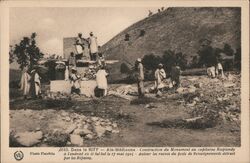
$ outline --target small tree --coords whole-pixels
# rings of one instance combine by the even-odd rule
[[[120,72],[124,74],[128,74],[130,71],[129,67],[126,65],[128,64],[122,63],[120,67]]]
[[[32,33],[30,37],[23,37],[23,38],[20,42],[20,43],[15,45],[14,49],[11,53],[10,51],[10,58],[12,57],[17,58],[17,63],[21,64],[20,65],[20,69],[22,69],[27,66],[30,68],[32,68],[36,65],[38,60],[43,57],[43,55],[40,51],[40,49],[36,46],[36,42],[35,37],[36,37],[36,33]],[[13,63],[13,60],[12,61]]]
[[[168,50],[166,50],[163,55],[162,57],[162,61],[166,68],[167,72],[171,72],[171,70],[172,66],[173,66],[177,63],[176,58],[174,51]]]
[[[176,62],[176,64],[180,66],[182,68],[180,69],[185,69],[187,65],[187,61],[185,55],[181,52],[179,52],[175,54]]]
[[[158,56],[153,55],[155,54],[148,54],[150,55],[145,55],[142,60],[143,66],[144,64],[145,69],[150,70],[155,70],[160,62],[161,60],[162,59]]]
[[[210,46],[205,46],[197,52],[200,58],[199,62],[199,66],[202,67],[204,65],[208,67],[216,65],[217,61],[217,59],[214,53],[214,48],[213,50],[212,46],[208,45]]]
[[[223,51],[226,55],[231,56],[235,55],[234,54],[234,51],[229,44],[225,43],[224,46]]]

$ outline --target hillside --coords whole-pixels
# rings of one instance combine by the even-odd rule
[[[129,64],[127,65],[132,65],[137,58],[149,54],[162,55],[165,50],[173,50],[177,52],[181,52],[185,54],[187,59],[190,60],[197,52],[200,46],[199,40],[206,38],[212,41],[212,46],[214,47],[223,48],[225,42],[231,45],[233,49],[240,47],[241,33],[240,17],[241,13],[240,8],[187,8],[180,7],[176,8],[169,8],[159,13],[157,13],[138,22],[127,28],[102,46],[102,50],[103,50],[108,59],[117,59],[121,62],[113,67],[116,67],[113,73],[119,73],[120,68],[117,67],[124,62]],[[130,35],[129,41],[124,41],[126,33]],[[140,36],[141,29],[145,31],[144,36]]]

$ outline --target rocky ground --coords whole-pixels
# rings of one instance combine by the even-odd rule
[[[236,146],[240,146],[240,115],[241,111],[240,104],[240,74],[232,73],[228,73],[226,79],[210,79],[205,76],[186,76],[181,78],[181,87],[176,90],[165,88],[162,93],[157,96],[151,92],[152,82],[145,83],[147,93],[145,99],[138,99],[136,95],[136,85],[126,85],[122,84],[110,86],[108,97],[98,98],[88,98],[83,96],[71,95],[67,95],[59,93],[46,93],[42,99],[30,100],[24,100],[20,97],[10,98],[10,146],[137,146]]]

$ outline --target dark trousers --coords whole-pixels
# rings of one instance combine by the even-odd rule
[[[139,97],[144,97],[144,82],[143,81],[139,81],[137,82],[138,88],[138,93]]]
[[[90,58],[92,61],[96,61],[97,57],[97,53],[90,53]]]
[[[79,95],[80,95],[80,89],[79,88],[71,87],[71,94],[75,93]]]

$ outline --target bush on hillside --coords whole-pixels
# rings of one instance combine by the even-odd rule
[[[128,64],[122,63],[120,67],[120,72],[123,74],[128,74],[130,71],[129,67],[126,65]]]

